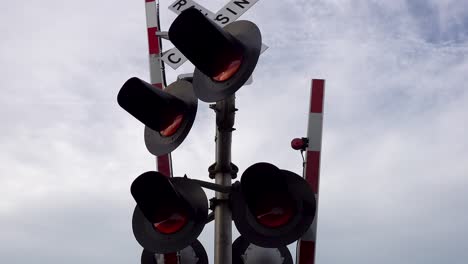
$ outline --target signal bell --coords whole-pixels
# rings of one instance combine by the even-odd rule
[[[253,244],[263,247],[277,247],[284,246],[293,242],[298,239],[307,231],[315,216],[316,206],[316,202],[314,194],[308,183],[300,176],[292,172],[285,170],[281,170],[272,164],[266,163],[256,163],[248,168],[243,174],[241,178],[240,184],[234,185],[234,189],[231,195],[231,202],[233,219],[240,234]]]
[[[193,91],[193,88],[190,82],[183,80],[179,80],[173,83],[163,90],[157,88],[146,82],[135,77],[133,77],[124,84],[119,92],[117,99],[120,106],[140,121],[146,126],[144,136],[147,149],[154,155],[158,156],[166,154],[172,151],[178,147],[189,133],[195,119],[198,101]]]
[[[194,73],[193,80],[194,90],[197,97],[201,100],[207,102],[214,102],[222,100],[236,92],[250,77],[258,61],[261,48],[261,33],[257,26],[253,23],[249,21],[237,21],[229,24],[223,28],[218,26],[199,11],[194,8],[189,8],[181,13],[171,25],[168,33],[170,41],[193,63],[196,68]]]
[[[133,216],[133,231],[136,239],[147,251],[158,253],[166,253],[175,252],[186,247],[194,242],[205,226],[208,214],[208,205],[207,198],[201,187],[194,182],[186,178],[178,177],[169,178],[158,172],[152,171],[141,174],[132,184],[131,189],[132,195],[137,203]]]

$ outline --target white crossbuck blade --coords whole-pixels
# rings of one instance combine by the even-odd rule
[[[220,26],[223,27],[232,22],[236,20],[259,0],[232,0],[229,2],[215,14],[210,11],[204,7],[192,0],[177,0],[169,6],[169,9],[177,14],[179,14],[185,10],[189,8],[194,7],[210,19]],[[179,68],[179,67],[188,60],[177,48],[173,48],[164,52],[161,58],[164,62],[172,68],[175,69]],[[268,46],[262,43],[261,53],[268,49]]]

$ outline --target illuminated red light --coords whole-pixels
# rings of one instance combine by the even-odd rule
[[[237,59],[228,64],[226,68],[227,69],[222,70],[219,74],[213,77],[212,76],[213,80],[221,82],[225,81],[232,77],[239,69],[241,65],[242,61],[242,59]]]
[[[304,139],[300,138],[294,138],[291,142],[291,147],[296,150],[305,150],[305,149],[307,146],[307,144]]]
[[[168,126],[160,131],[160,134],[165,137],[168,137],[174,135],[177,131],[181,125],[183,120],[184,115],[182,114],[178,114]]]
[[[286,198],[281,200],[272,198],[270,199],[266,199],[258,203],[255,211],[254,212],[256,218],[259,223],[267,227],[271,228],[275,228],[283,226],[287,224],[293,218],[294,212],[292,201]]]
[[[181,213],[172,213],[168,218],[157,223],[153,223],[154,228],[160,232],[164,234],[172,234],[177,232],[183,228],[186,225],[187,221],[187,217],[185,214]]]

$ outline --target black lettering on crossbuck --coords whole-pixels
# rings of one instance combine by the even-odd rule
[[[182,59],[180,57],[175,60],[174,60],[171,58],[177,54],[173,53],[170,53],[172,54],[168,55],[168,59],[171,63],[175,64],[179,63]]]
[[[179,1],[175,3],[172,7],[174,8],[178,8],[177,9],[179,12],[181,8],[187,4],[187,1],[185,0],[179,0]]]

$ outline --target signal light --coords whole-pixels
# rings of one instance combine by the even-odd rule
[[[245,237],[241,236],[234,241],[232,248],[232,264],[293,264],[293,260],[291,254],[286,246],[282,246],[277,248],[262,248],[250,243]]]
[[[248,80],[256,66],[260,54],[261,46],[261,34],[259,29],[254,23],[247,21],[239,21],[233,22],[222,28],[217,25],[200,12],[194,8],[189,8],[181,13],[174,21],[169,29],[168,33],[170,41],[193,63],[196,68],[193,77],[194,90],[197,97],[201,100],[207,102],[214,102],[222,100],[236,92]]]
[[[159,131],[162,136],[167,137],[174,135],[177,131],[181,125],[183,120],[184,115],[182,114],[177,114],[176,116],[172,118],[172,122],[171,123],[166,125],[166,127]]]
[[[176,256],[181,262],[177,262],[177,258],[174,262],[169,263],[181,263],[202,264],[208,264],[208,257],[206,252],[202,244],[196,239],[192,244],[179,251]],[[167,259],[162,260],[158,262],[158,257],[157,253],[154,253],[144,249],[141,256],[141,264],[161,264],[166,263]]]
[[[148,150],[154,155],[158,156],[166,154],[177,148],[183,141],[188,134],[192,126],[195,119],[197,109],[198,101],[193,92],[193,88],[190,82],[183,80],[178,80],[167,87],[164,91],[155,87],[150,84],[134,77],[126,82],[120,90],[117,98],[119,105],[145,125],[145,144]]]
[[[247,240],[256,245],[270,248],[283,246],[291,243],[301,237],[310,225],[315,217],[316,203],[314,194],[308,183],[300,176],[290,171],[282,170],[271,164],[267,163],[257,163],[247,168],[241,177],[240,184],[234,184],[231,196],[231,202],[233,219],[238,230]]]
[[[194,242],[205,226],[208,214],[208,205],[207,198],[201,187],[192,181],[182,177],[177,177],[169,178],[158,172],[151,171],[142,174],[132,183],[131,190],[132,195],[137,203],[133,217],[133,231],[137,240],[143,247],[151,252],[164,253],[175,252],[184,248]]]
[[[224,70],[220,70],[222,71],[217,75],[212,78],[216,81],[222,82],[227,80],[233,75],[237,72],[241,65],[242,60],[240,59],[236,59],[238,60],[231,61]]]
[[[258,222],[263,225],[267,227],[274,228],[286,225],[291,220],[294,213],[294,202],[290,197],[282,195],[282,197],[275,195],[272,191],[262,197],[258,197],[257,199],[252,201],[252,203],[256,204],[255,209],[252,211]]]
[[[179,210],[175,209],[173,213],[172,213],[164,219],[159,222],[155,223],[153,223],[154,228],[158,231],[164,234],[172,234],[182,229],[186,224],[188,220],[187,219],[187,214],[183,211],[185,210]]]

